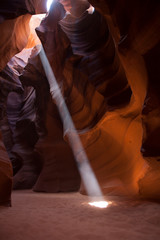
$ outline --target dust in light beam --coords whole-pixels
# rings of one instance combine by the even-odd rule
[[[53,72],[51,67],[44,50],[42,45],[41,50],[39,54],[41,59],[42,64],[46,74],[50,88],[50,92],[53,100],[56,104],[60,114],[63,124],[65,134],[66,134],[72,149],[79,171],[87,192],[90,197],[91,197],[91,202],[90,200],[89,205],[101,208],[105,208],[108,206],[108,202],[104,200],[104,198],[97,180],[95,175],[91,167],[88,159],[81,142],[76,130],[73,122],[66,105],[60,89],[56,80]],[[47,8],[49,11],[49,8],[53,0],[48,0],[47,4]],[[98,196],[99,200],[95,201],[92,201],[92,196]]]
[[[48,0],[47,3],[47,11],[49,11],[51,5],[54,0]]]

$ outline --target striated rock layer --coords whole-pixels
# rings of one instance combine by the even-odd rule
[[[43,46],[83,145],[103,192],[109,194],[116,194],[139,195],[143,197],[159,199],[160,186],[159,181],[159,153],[160,149],[159,142],[159,65],[159,36],[160,23],[159,19],[160,5],[157,0],[137,1],[117,0],[113,1],[107,0],[95,1],[67,0],[65,1],[54,1],[48,14],[37,29],[37,33]],[[60,118],[54,100],[50,97],[48,83],[39,56],[40,49],[38,46],[26,53],[30,58],[27,64],[22,56],[11,58],[17,52],[26,47],[32,47],[36,44],[31,34],[28,44],[29,29],[28,25],[31,15],[37,11],[37,1],[23,1],[21,7],[13,2],[12,11],[8,13],[5,3],[1,9],[1,28],[3,33],[0,48],[1,59],[0,63],[1,103],[1,129],[3,140],[12,163],[15,176],[13,183],[15,189],[32,188],[36,191],[52,192],[67,191],[74,191],[80,189],[81,193],[86,193],[82,182],[80,188],[80,177]],[[9,23],[11,27],[6,33],[5,29]],[[44,6],[44,1],[41,1],[39,7]],[[96,8],[90,7],[89,2]],[[23,32],[19,32],[23,26]],[[18,5],[20,1],[15,1]]]
[[[27,93],[26,89],[24,90],[18,78],[19,77],[19,73],[25,66],[22,60],[15,58],[10,60],[14,55],[22,50],[26,45],[32,47],[34,46],[32,40],[28,38],[30,34],[30,28],[29,23],[31,18],[31,14],[38,13],[42,13],[46,12],[46,1],[29,1],[31,0],[23,1],[18,1],[2,0],[0,4],[0,28],[1,32],[0,45],[0,94],[1,97],[0,102],[0,127],[2,135],[1,140],[3,139],[5,146],[2,144],[1,148],[0,161],[1,174],[0,183],[0,203],[5,204],[10,202],[11,197],[10,197],[12,185],[12,167],[9,161],[6,151],[7,150],[11,161],[13,166],[14,161],[15,170],[13,167],[13,172],[17,171],[22,165],[20,160],[17,163],[18,156],[16,152],[17,150],[13,153],[12,149],[16,138],[15,127],[18,120],[20,120],[20,109],[23,105],[24,99],[29,92]],[[13,65],[16,65],[16,69],[13,69]],[[10,62],[7,66],[8,60]],[[25,93],[23,95],[23,89]],[[24,108],[28,110],[28,108]],[[29,139],[26,141],[30,141]]]
[[[10,206],[11,204],[11,200],[12,182],[12,169],[10,161],[3,143],[2,141],[2,137],[0,134],[0,205]]]
[[[99,1],[89,0],[89,2],[103,14],[107,19],[112,33],[117,43],[120,58],[126,72],[127,78],[132,90],[134,98],[133,104],[135,105],[134,110],[142,114],[143,137],[142,139],[141,152],[149,167],[145,177],[140,182],[140,191],[143,196],[151,198],[159,198],[160,185],[159,182],[159,157],[160,155],[159,134],[159,75],[160,77],[159,66],[160,37],[159,33],[160,25],[159,13],[160,15],[160,5],[159,1],[153,1],[149,0],[145,1],[135,1],[117,0],[113,1],[105,0]]]
[[[125,156],[125,149],[123,149],[125,132],[127,131],[131,118],[124,122],[123,129],[121,126],[120,134],[114,132],[115,125],[119,124],[114,119],[115,115],[107,110],[118,109],[123,106],[123,107],[129,103],[131,92],[122,66],[116,53],[115,47],[106,22],[101,15],[97,12],[90,15],[86,12],[80,17],[76,18],[76,21],[69,15],[64,18],[64,10],[60,4],[55,2],[47,18],[43,20],[37,31],[54,72],[63,93],[67,105],[77,130],[81,138],[86,152],[104,193],[108,192],[117,193],[135,194],[138,188],[136,184],[144,162],[139,155],[139,161],[134,163],[135,155],[130,162]],[[37,88],[37,94],[39,90],[36,86],[45,81],[45,77],[38,56],[29,60],[29,64],[26,66],[23,74],[20,78],[23,84],[31,84]],[[93,36],[98,31],[101,33],[96,41],[91,37],[86,40],[83,28],[84,24],[80,25],[81,21],[85,23],[90,22],[90,28]],[[73,29],[79,29],[79,38],[74,37]],[[95,21],[102,21],[101,29],[95,27]],[[40,174],[39,190],[43,191],[43,182]],[[46,153],[45,158],[43,172],[47,165],[48,157]],[[112,123],[114,127],[107,123],[113,118]],[[121,118],[118,113],[117,118],[120,122]],[[103,67],[102,63],[105,63],[106,68]],[[59,26],[59,22],[63,17],[63,19]],[[114,133],[118,136],[113,138]],[[47,152],[52,155],[51,150]],[[106,114],[103,120],[99,121]],[[100,73],[99,82],[98,80],[99,72]],[[85,191],[81,187],[81,192]],[[129,185],[125,190],[125,186]]]
[[[29,22],[31,18],[32,14],[45,13],[46,11],[46,1],[44,0],[39,1],[35,0],[22,0],[24,1],[16,0],[1,0],[0,7],[0,27],[1,31],[0,48],[0,72],[4,68],[9,60],[17,53],[23,50],[26,46],[28,42],[28,38],[30,33]]]

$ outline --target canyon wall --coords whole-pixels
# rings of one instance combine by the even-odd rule
[[[160,131],[159,110],[160,102],[159,95],[159,56],[160,46],[159,39],[160,19],[159,21],[160,5],[157,0],[137,1],[118,0],[82,1],[68,1],[53,2],[49,13],[36,30],[57,80],[70,113],[89,160],[104,194],[137,195],[143,198],[159,199],[160,179],[159,153],[160,149],[159,142]],[[54,99],[51,99],[47,79],[39,57],[40,46],[34,47],[36,43],[30,32],[29,23],[32,14],[45,12],[44,0],[38,6],[37,1],[27,1],[20,5],[14,4],[7,8],[3,0],[0,15],[2,37],[0,41],[1,123],[1,135],[7,151],[5,163],[8,168],[4,168],[4,159],[0,161],[5,179],[0,179],[1,185],[4,186],[7,178],[8,187],[1,187],[1,196],[6,196],[6,203],[10,198],[3,189],[11,190],[12,176],[11,161],[14,174],[13,185],[14,189],[32,188],[36,191],[50,192],[71,191],[76,191],[80,188],[80,193],[87,194],[78,172],[67,135],[63,130],[63,122],[59,115]],[[25,48],[25,51],[18,56],[13,56]],[[95,9],[88,9],[90,3]],[[66,15],[66,10],[72,13]],[[27,56],[25,61],[23,55]]]

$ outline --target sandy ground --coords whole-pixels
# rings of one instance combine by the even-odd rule
[[[112,202],[107,208],[103,209],[96,208],[88,205],[89,198],[78,193],[56,194],[35,193],[26,189],[25,191],[14,191],[12,195],[12,208],[0,207],[0,240],[45,240],[61,240],[65,239],[74,240],[149,240],[160,240],[160,204],[154,202],[126,199],[118,197],[107,197],[107,200]]]

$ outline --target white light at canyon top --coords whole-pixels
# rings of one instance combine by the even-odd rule
[[[91,4],[90,6],[87,10],[89,14],[93,14],[95,10],[95,9]]]
[[[52,3],[54,0],[48,0],[47,3],[47,12],[49,12],[50,7]],[[88,10],[87,10],[89,14],[92,14],[95,10],[95,9],[91,4]]]
[[[48,0],[47,3],[47,11],[49,11],[51,5],[53,1],[54,0]]]

